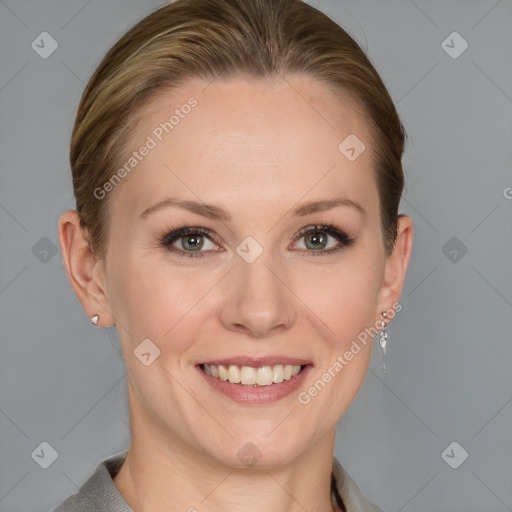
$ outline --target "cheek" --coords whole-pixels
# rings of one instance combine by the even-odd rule
[[[376,301],[380,283],[379,263],[376,258],[358,253],[357,257],[347,259],[345,265],[336,266],[327,274],[316,273],[314,282],[306,280],[298,293],[313,312],[315,330],[321,333],[325,343],[319,344],[318,359],[314,376],[307,388],[300,390],[299,403],[306,404],[313,416],[323,417],[327,424],[334,422],[343,414],[357,394],[364,380],[371,356],[374,332]]]
[[[360,251],[355,251],[340,264],[333,265],[329,268],[312,270],[306,277],[302,273],[294,288],[306,307],[313,311],[326,325],[331,338],[342,342],[351,336],[356,336],[360,329],[373,325],[377,295],[380,288],[380,274],[378,261],[374,255]]]
[[[204,296],[207,291],[215,285],[219,278],[214,276],[212,272],[203,272],[190,268],[180,268],[174,263],[163,258],[145,258],[139,254],[124,258],[122,266],[116,267],[112,280],[112,286],[115,291],[115,314],[121,325],[127,328],[125,333],[134,345],[147,338],[151,339],[160,349],[163,355],[169,352],[172,346],[172,352],[180,353],[188,343],[187,339],[193,338],[192,331],[203,324],[194,320],[195,316],[203,309],[208,300]]]

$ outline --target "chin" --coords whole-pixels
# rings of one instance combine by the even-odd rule
[[[228,440],[224,437],[217,446],[218,450],[212,450],[212,446],[205,447],[212,457],[229,467],[240,469],[245,468],[268,469],[286,465],[290,463],[304,452],[309,444],[305,438],[300,439],[291,437],[289,429],[282,432],[272,431],[267,429],[256,431],[248,428],[247,435],[238,435]]]

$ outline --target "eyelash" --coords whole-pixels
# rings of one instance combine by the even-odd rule
[[[166,234],[157,237],[159,246],[164,248],[168,251],[175,254],[180,257],[199,258],[205,257],[210,251],[198,251],[196,252],[186,251],[172,247],[172,243],[181,238],[191,234],[196,234],[208,237],[212,242],[217,243],[221,241],[213,236],[210,230],[198,227],[186,227],[178,228],[170,227],[165,232]],[[304,236],[313,233],[324,232],[334,237],[340,244],[334,248],[318,250],[299,249],[304,252],[309,254],[305,257],[314,257],[329,254],[333,254],[338,252],[344,248],[351,246],[356,240],[350,237],[344,232],[340,230],[332,224],[325,224],[321,225],[309,226],[300,231],[294,240],[299,240]]]

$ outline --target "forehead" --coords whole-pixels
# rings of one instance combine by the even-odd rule
[[[310,199],[339,191],[357,195],[366,194],[375,199],[376,192],[371,165],[371,142],[368,124],[343,94],[336,94],[324,85],[307,77],[297,76],[268,82],[239,78],[217,79],[210,83],[200,80],[191,80],[175,89],[158,94],[145,108],[141,120],[131,135],[125,161],[133,151],[151,142],[152,149],[141,159],[117,192],[138,210],[145,209],[147,201],[161,199],[168,190],[175,196],[233,202],[233,198],[243,196],[246,201],[256,201],[261,205],[275,198],[291,207],[306,193]],[[366,147],[355,160],[347,158],[347,144],[359,152]]]

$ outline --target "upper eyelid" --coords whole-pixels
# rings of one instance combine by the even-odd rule
[[[188,234],[192,234],[197,233],[210,239],[212,242],[217,244],[218,242],[225,243],[221,237],[208,228],[200,227],[187,226],[167,232],[163,237],[162,240],[165,246],[170,245]],[[295,241],[301,238],[310,232],[321,231],[330,232],[331,237],[336,238],[335,233],[338,232],[342,235],[346,235],[350,239],[352,238],[343,229],[332,226],[318,224],[314,225],[309,225],[301,229],[290,239],[290,243]],[[170,241],[166,243],[164,242],[169,236],[174,234],[174,236],[170,237]],[[199,252],[208,252],[206,251],[196,251]],[[194,252],[192,251],[184,251],[187,252]]]

